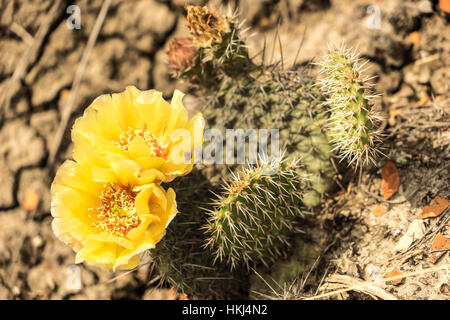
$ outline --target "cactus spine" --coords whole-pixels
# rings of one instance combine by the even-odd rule
[[[327,96],[327,101],[331,114],[327,125],[336,156],[344,159],[348,159],[349,163],[364,164],[374,160],[378,153],[377,144],[380,140],[380,133],[378,128],[381,118],[373,109],[373,100],[374,96],[370,91],[371,85],[367,82],[371,79],[362,76],[364,64],[360,64],[357,58],[356,52],[345,48],[342,44],[340,48],[331,48],[321,64],[324,77],[319,82]]]
[[[278,299],[286,300],[291,299],[300,299],[308,279],[304,279],[300,280],[304,274],[311,270],[320,255],[320,246],[310,239],[304,239],[302,235],[292,241],[292,246],[290,252],[290,256],[286,259],[280,259],[268,268],[261,266],[257,267],[254,274],[250,276],[250,299],[259,299],[263,298]]]
[[[244,274],[245,270],[237,268],[232,274],[228,265],[224,263],[214,263],[214,257],[209,250],[204,250],[205,236],[201,229],[207,222],[207,215],[203,213],[201,207],[205,205],[204,201],[212,196],[210,189],[213,189],[208,180],[200,171],[195,168],[190,174],[182,179],[175,180],[172,185],[177,193],[177,201],[179,212],[177,216],[168,228],[164,237],[151,252],[153,262],[152,266],[156,268],[161,278],[160,284],[168,283],[178,292],[187,294],[189,299],[242,299],[248,296],[248,282]]]
[[[167,53],[169,57],[169,62],[172,67],[172,72],[178,77],[186,79],[191,83],[206,89],[215,89],[217,84],[224,75],[235,76],[240,73],[245,72],[253,65],[248,56],[247,48],[241,38],[241,26],[237,23],[235,18],[229,18],[224,16],[205,7],[187,5],[185,7],[187,14],[188,27],[193,38],[175,38],[169,45],[169,49]]]
[[[218,272],[225,277],[231,273],[225,261],[239,274],[238,281],[243,273],[242,266],[247,268],[260,262],[267,266],[285,253],[298,219],[304,207],[313,207],[319,205],[323,193],[331,188],[333,169],[331,163],[332,155],[347,159],[352,163],[363,163],[373,159],[377,153],[376,143],[379,138],[378,126],[379,118],[374,111],[368,81],[360,75],[362,66],[351,51],[343,48],[330,50],[322,65],[322,72],[326,78],[320,81],[321,89],[314,85],[315,80],[303,70],[284,71],[276,65],[269,66],[257,65],[249,58],[240,24],[234,18],[225,17],[204,7],[186,6],[187,18],[192,38],[175,39],[168,52],[169,60],[176,75],[189,81],[204,96],[209,98],[203,111],[209,126],[221,129],[235,129],[279,128],[281,146],[291,158],[301,158],[302,166],[297,161],[290,164],[281,159],[270,163],[263,162],[229,176],[223,194],[217,197],[213,209],[209,210],[209,219],[200,214],[198,207],[186,207],[186,215],[178,217],[178,222],[172,225],[159,248],[154,251],[158,266],[169,282],[187,292],[215,292],[199,280],[212,277]],[[285,264],[279,261],[272,265],[275,272],[270,275],[279,283],[289,281],[303,270],[295,254]],[[197,231],[203,225],[206,230],[206,241]],[[199,243],[212,248],[214,252],[199,249]]]
[[[210,211],[210,218],[206,230],[210,237],[205,245],[215,248],[216,260],[226,259],[231,265],[232,269],[239,265],[243,264],[248,268],[252,262],[262,262],[267,265],[267,263],[282,255],[284,248],[289,245],[288,239],[295,226],[295,220],[302,214],[301,207],[301,202],[307,182],[305,178],[298,175],[297,170],[299,166],[298,160],[289,164],[281,158],[270,162],[266,161],[235,174],[230,182],[226,184],[224,193],[215,200],[216,209]]]
[[[280,71],[273,70],[255,78],[243,78],[239,80],[228,78],[222,80],[220,89],[216,91],[203,113],[211,126],[218,128],[241,128],[245,130],[255,128],[268,128],[279,129],[280,146],[293,158],[301,158],[304,166],[299,174],[307,174],[311,184],[311,188],[304,200],[304,204],[311,208],[320,204],[321,194],[328,190],[332,183],[331,178],[333,170],[330,160],[331,154],[331,146],[322,128],[327,122],[328,114],[324,105],[324,101],[318,89],[313,86],[313,81],[306,77],[300,78],[296,72]]]

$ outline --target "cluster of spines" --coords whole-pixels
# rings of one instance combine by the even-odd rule
[[[175,180],[172,185],[177,192],[177,204],[179,212],[167,229],[164,237],[151,252],[153,262],[151,267],[156,268],[160,278],[159,286],[168,284],[178,292],[187,294],[189,299],[243,299],[246,294],[248,285],[243,268],[231,271],[226,263],[214,263],[214,257],[211,251],[203,248],[205,241],[205,235],[201,229],[207,222],[207,215],[203,214],[202,207],[205,206],[204,201],[212,196],[212,192],[215,188],[201,171],[194,168],[192,172],[184,179]]]
[[[365,164],[369,162],[373,162],[380,151],[378,147],[381,135],[379,129],[381,118],[373,109],[373,100],[376,96],[371,91],[372,84],[368,82],[373,78],[363,76],[365,66],[367,62],[361,63],[357,56],[356,50],[347,49],[342,45],[338,47],[329,48],[328,53],[320,64],[322,68],[320,72],[325,76],[318,81],[327,97],[327,103],[330,113],[327,125],[329,136],[333,145],[333,151],[337,157],[348,160],[350,164]]]
[[[314,81],[306,75],[301,77],[294,71],[268,70],[262,75],[249,76],[240,79],[230,78],[223,79],[219,90],[217,90],[203,111],[210,125],[223,129],[228,128],[241,128],[245,130],[255,128],[274,128],[279,129],[279,145],[293,158],[301,158],[311,184],[311,188],[304,197],[303,202],[306,206],[311,207],[317,206],[321,200],[321,195],[331,187],[331,177],[334,171],[330,161],[331,149],[327,136],[322,128],[326,123],[328,114],[323,104],[324,100],[320,90],[313,85]]]
[[[295,229],[295,221],[302,213],[301,203],[304,189],[307,183],[306,178],[298,174],[299,161],[294,161],[289,164],[283,158],[271,161],[261,161],[257,164],[235,174],[229,183],[225,183],[223,194],[216,199],[214,210],[209,211],[209,222],[205,227],[206,233],[210,236],[205,245],[213,248],[216,260],[227,260],[232,269],[239,265],[244,265],[249,268],[250,264],[261,262],[266,265],[283,254],[283,249],[289,246],[288,238]]]
[[[220,78],[225,74],[232,76],[245,70],[252,66],[251,61],[248,56],[248,49],[243,40],[243,35],[246,30],[243,30],[243,22],[239,23],[235,11],[231,16],[226,17],[206,7],[186,5],[185,7],[187,14],[188,27],[192,37],[190,38],[175,38],[169,45],[169,49],[167,53],[169,57],[169,62],[175,75],[187,79],[192,83],[200,85],[207,88],[215,85]]]
[[[249,60],[248,55],[248,48],[243,39],[243,37],[247,30],[243,28],[244,22],[239,22],[237,11],[224,16],[212,11],[206,7],[200,8],[193,6],[185,6],[188,13],[188,25],[195,40],[196,34],[192,32],[193,28],[192,24],[198,24],[202,22],[197,21],[202,19],[200,14],[198,19],[189,19],[190,12],[203,10],[204,14],[212,17],[219,22],[219,25],[204,26],[208,29],[215,30],[220,36],[205,44],[200,43],[200,47],[204,49],[202,53],[203,58],[202,62],[214,61],[217,68],[227,63],[235,63],[236,60],[244,59]],[[198,43],[199,41],[193,41]]]
[[[374,159],[378,152],[376,144],[380,136],[378,131],[379,117],[373,110],[373,96],[370,92],[369,79],[361,76],[364,65],[359,63],[355,53],[343,47],[331,49],[321,65],[325,78],[320,83],[327,97],[327,104],[323,103],[323,95],[301,72],[285,72],[274,66],[257,66],[252,63],[242,37],[241,24],[237,23],[236,17],[226,18],[204,7],[187,7],[192,38],[180,41],[179,48],[168,53],[179,59],[170,64],[177,70],[178,76],[187,79],[194,85],[198,85],[214,96],[206,108],[205,115],[211,125],[239,128],[285,128],[280,133],[281,141],[287,141],[288,152],[293,157],[301,156],[305,165],[299,169],[299,163],[263,163],[233,175],[231,181],[225,184],[225,191],[214,203],[215,209],[209,211],[209,221],[196,221],[191,234],[185,231],[186,225],[168,235],[164,251],[170,253],[166,258],[166,274],[173,286],[179,282],[180,288],[192,286],[191,292],[204,292],[206,287],[215,291],[216,283],[206,286],[199,279],[209,279],[218,272],[216,268],[231,265],[233,275],[244,267],[261,261],[265,266],[284,253],[297,219],[301,214],[303,205],[313,207],[320,203],[321,194],[328,189],[331,172],[329,139],[333,142],[336,155],[348,159],[350,163],[364,163]],[[191,30],[196,29],[206,33],[211,32],[211,41],[202,42],[196,38],[200,33]],[[204,225],[208,239],[198,233],[198,225]],[[215,252],[201,250],[196,246],[200,242]],[[290,270],[298,271],[297,261],[293,261]],[[186,209],[194,217],[198,211]],[[329,129],[326,135],[323,130],[324,126]],[[276,269],[275,264],[271,264],[270,269]],[[213,269],[212,260],[216,263]],[[229,276],[223,269],[224,275]]]

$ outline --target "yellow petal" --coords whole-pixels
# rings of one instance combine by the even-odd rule
[[[131,98],[130,90],[127,88],[124,92],[120,93],[112,93],[112,103],[114,112],[122,130],[126,131],[129,128],[135,128],[138,121],[136,112],[132,112],[134,111]]]
[[[88,168],[76,166],[74,161],[66,160],[59,168],[53,183],[53,185],[60,185],[69,187],[84,192],[94,195],[96,195],[102,186],[91,179],[91,173]]]
[[[138,183],[137,184],[141,185],[157,181],[165,181],[165,175],[159,170],[152,168],[140,172],[137,179]]]
[[[130,159],[134,160],[140,157],[150,156],[151,152],[150,147],[148,146],[142,137],[138,136],[134,137],[136,138],[133,138],[128,146],[128,152]]]
[[[87,239],[97,240],[96,241],[107,243],[113,243],[121,246],[129,250],[133,250],[135,246],[132,241],[129,240],[124,237],[118,237],[110,234],[106,232],[100,232],[102,233],[98,233],[87,235]]]
[[[143,171],[147,170],[154,169],[158,170],[163,166],[166,161],[166,160],[160,157],[152,157],[147,155],[145,156],[134,159],[141,165]],[[157,179],[163,179],[163,177],[159,178]]]
[[[167,125],[170,115],[171,105],[164,100],[162,96],[162,92],[154,90],[149,90],[147,91],[143,91],[135,94],[135,106],[140,118],[144,122],[144,127],[156,137],[158,137],[162,135]]]
[[[136,268],[140,263],[140,256],[136,255],[129,257],[129,255],[125,256],[119,256],[116,261],[115,265],[113,267],[114,272],[116,269],[123,270],[130,270]],[[150,250],[151,247],[146,248]]]
[[[168,124],[162,140],[163,143],[167,143],[171,138],[173,131],[178,128],[184,128],[188,120],[188,115],[187,110],[183,107],[182,99],[184,95],[181,91],[175,90],[172,100],[171,104],[172,108]]]
[[[110,169],[121,179],[121,183],[136,184],[148,183],[158,180],[158,182],[171,181],[177,176],[187,174],[193,166],[188,165],[194,162],[193,151],[200,148],[203,142],[204,119],[200,113],[189,120],[187,111],[182,104],[183,93],[175,89],[171,103],[164,100],[161,92],[154,90],[141,91],[133,86],[129,86],[123,92],[100,96],[86,109],[82,117],[76,120],[72,130],[72,138],[74,142],[74,159],[79,163],[83,163],[89,166]],[[128,140],[130,133],[137,131],[154,137],[167,152],[169,156],[153,157],[150,151],[154,146],[147,145],[148,141],[137,136]],[[178,130],[182,130],[187,133],[187,137],[172,135]],[[181,152],[177,149],[181,144],[188,156],[185,162],[185,152]],[[175,166],[172,164],[181,164],[182,161],[186,166]],[[126,162],[131,160],[135,165]],[[160,173],[152,171],[157,169]]]
[[[176,195],[173,189],[171,188],[169,188],[166,193],[168,206],[166,211],[168,216],[165,227],[167,227],[176,215],[178,213],[176,201]]]

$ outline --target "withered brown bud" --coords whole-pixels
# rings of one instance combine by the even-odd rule
[[[201,47],[209,47],[213,44],[222,42],[222,37],[226,34],[230,32],[230,25],[228,19],[221,15],[215,12],[213,12],[205,6],[204,7],[187,5],[185,7],[187,14],[188,27],[194,39],[194,42]]]

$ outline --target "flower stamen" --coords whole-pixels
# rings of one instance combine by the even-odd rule
[[[112,235],[120,237],[125,235],[132,229],[138,226],[141,221],[136,211],[135,200],[135,193],[125,187],[113,183],[109,184],[106,184],[104,189],[99,198],[99,206],[96,208],[92,208],[88,209],[89,214],[89,218],[93,220],[93,226],[100,231],[106,231]]]
[[[150,133],[141,129],[134,129],[130,128],[119,136],[119,140],[114,142],[116,146],[126,151],[128,151],[130,143],[138,136],[142,138],[145,143],[149,146],[150,150],[150,155],[153,157],[160,157],[166,159],[168,155],[168,151],[166,147],[162,145],[158,138],[156,138]]]

